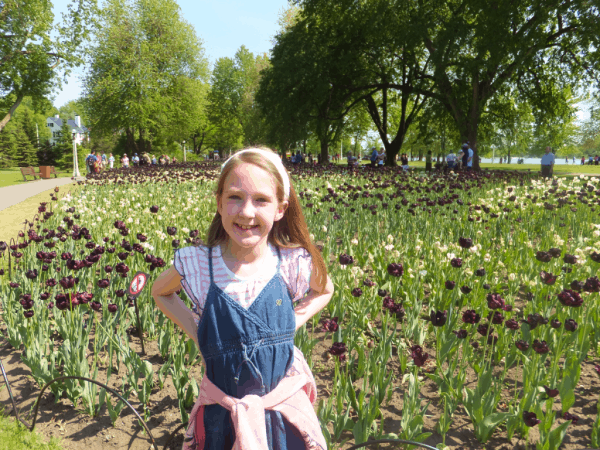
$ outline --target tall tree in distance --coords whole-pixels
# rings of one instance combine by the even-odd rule
[[[83,46],[96,10],[96,0],[73,0],[68,7],[68,11],[58,25],[54,25],[53,3],[46,0],[6,0],[0,3],[0,131],[6,126],[25,97],[30,96],[36,101],[44,98],[49,95],[53,87],[61,83],[58,77],[59,69],[66,76],[73,67],[81,64],[85,49]]]
[[[196,109],[190,109],[190,102],[181,100],[202,97],[208,74],[208,66],[201,43],[192,26],[182,18],[180,8],[174,0],[108,0],[102,12],[99,25],[95,31],[96,42],[90,54],[90,69],[84,79],[84,101],[93,132],[111,135],[120,130],[126,133],[128,151],[141,153],[145,151],[150,152],[154,140],[171,138],[184,139],[194,126]]]

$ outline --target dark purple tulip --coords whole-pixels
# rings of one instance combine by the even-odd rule
[[[523,413],[523,419],[526,426],[531,427],[538,425],[542,421],[538,419],[537,420],[537,415],[533,412],[529,412],[525,411]]]
[[[505,327],[511,330],[515,330],[519,329],[519,325],[517,321],[514,319],[510,319],[505,322]]]
[[[568,264],[576,264],[577,262],[577,257],[573,255],[569,254],[565,254],[563,261]]]
[[[595,262],[600,263],[600,253],[596,252],[592,252],[590,255],[590,259]],[[1,248],[0,250],[1,252]]]
[[[114,227],[119,230],[122,230],[126,228],[125,222],[118,220],[114,222]]]
[[[115,265],[115,270],[117,273],[124,274],[128,273],[130,269],[126,264],[121,262],[122,263],[117,263],[116,267]]]
[[[386,297],[388,294],[387,290],[379,289],[377,295],[378,293],[378,296],[382,297]]]
[[[167,227],[167,234],[174,236],[177,232],[177,228],[175,227]]]
[[[547,262],[551,261],[552,257],[548,252],[538,251],[536,254],[536,259],[541,262]]]
[[[486,275],[486,272],[484,268],[480,268],[475,270],[475,275],[479,277],[482,277]]]
[[[570,285],[571,289],[575,291],[580,292],[583,290],[585,283],[577,280],[573,280]]]
[[[119,297],[123,297],[125,295],[125,291],[121,289],[122,290],[117,290],[115,293],[116,296]]]
[[[198,237],[199,233],[200,232],[196,229],[197,230],[191,230],[189,233],[190,238],[192,238],[193,239]]]
[[[46,286],[48,287],[52,287],[56,286],[57,282],[56,279],[52,278],[51,278],[47,280],[46,281]]]
[[[546,354],[549,352],[549,348],[546,342],[547,341],[540,341],[536,339],[533,343],[533,348],[536,353],[541,354]]]
[[[467,330],[463,329],[461,329],[457,331],[456,330],[452,332],[456,335],[456,337],[459,339],[463,339],[467,338],[468,335]]]
[[[525,352],[529,349],[530,345],[526,341],[522,340],[518,340],[515,342],[515,346],[520,350],[523,352]]]
[[[36,278],[37,278],[38,274],[37,268],[32,270],[28,270],[25,274],[26,278],[32,280]]]
[[[447,311],[433,311],[433,309],[430,313],[430,319],[433,326],[440,327],[446,324],[447,320]]]
[[[448,280],[446,281],[445,282],[445,288],[449,290],[451,290],[455,288],[456,283],[454,281]]]
[[[365,279],[363,282],[363,285],[367,287],[371,287],[375,286],[375,282],[369,279]]]
[[[472,290],[471,288],[465,285],[460,288],[460,289],[462,293],[466,295],[470,293]]]
[[[422,347],[418,345],[415,345],[411,347],[411,357],[413,358],[414,364],[418,367],[423,367],[429,356],[427,353],[424,353]]]
[[[566,305],[564,306],[578,307],[583,304],[583,300],[579,294],[573,290],[567,289],[558,294],[558,298],[561,304]]]
[[[551,389],[547,386],[543,385],[545,386],[543,386],[546,393],[550,398],[555,398],[557,395],[558,397],[559,391],[556,389]]]
[[[109,285],[110,284],[108,279],[101,279],[100,281],[99,279],[97,283],[98,287],[103,288],[103,289],[108,287]]]
[[[491,288],[491,286],[490,285],[486,283],[487,284],[483,284],[482,287],[486,290],[492,289]]]
[[[72,278],[74,277],[70,275],[67,277],[63,277],[59,282],[62,287],[66,290],[68,289],[72,289],[76,283],[78,279],[74,278]]]
[[[113,247],[109,247],[111,248],[107,248],[106,251],[107,252],[110,254],[113,254],[114,253],[116,249]]]
[[[129,253],[127,252],[121,252],[117,254],[117,257],[122,261],[126,260],[129,256]]]
[[[548,252],[552,258],[559,258],[561,255],[561,250],[557,248],[552,248],[548,250]]]
[[[553,319],[550,323],[550,324],[553,329],[557,329],[561,327],[562,323],[558,320],[557,319]]]
[[[468,249],[472,247],[473,243],[472,239],[468,238],[460,237],[458,242],[461,248],[462,247],[464,249]]]
[[[118,308],[118,306],[114,304],[109,304],[107,308],[109,312],[113,314],[117,312]]]
[[[578,327],[578,323],[573,319],[566,319],[564,325],[564,326],[567,331],[572,332],[576,331]]]
[[[4,241],[0,241],[0,253],[4,252],[7,248],[8,247],[6,242]]]
[[[338,357],[341,363],[342,362],[346,359],[347,347],[345,343],[341,342],[335,342],[337,343],[333,343],[332,347],[329,349],[329,353],[333,355]]]
[[[96,248],[96,244],[95,243],[90,241],[85,244],[85,247],[92,250]]]
[[[0,269],[0,276],[3,276],[4,274],[4,269]]]
[[[597,276],[595,276],[587,279],[584,284],[583,289],[586,292],[600,292],[600,281]]]
[[[462,267],[462,259],[460,258],[453,258],[451,261],[451,266],[455,268],[459,268]]]
[[[50,294],[46,292],[43,292],[40,296],[41,299],[43,300],[47,300],[49,298]]]
[[[341,265],[348,265],[353,264],[354,261],[352,256],[342,253],[339,257],[339,261]]]
[[[387,272],[392,276],[396,277],[400,277],[402,276],[404,271],[403,266],[401,263],[390,263],[387,268]]]
[[[565,412],[562,417],[563,419],[568,420],[569,420],[575,425],[577,424],[580,418],[577,416],[568,412]]]
[[[361,289],[357,287],[357,288],[352,289],[351,294],[355,297],[360,297],[363,293]]]
[[[61,259],[64,261],[72,259],[72,254],[69,252],[65,252],[61,254]]]
[[[42,260],[46,259],[46,253],[42,251],[38,251],[36,254],[36,258],[40,260]]]
[[[173,249],[174,248],[178,248],[180,244],[180,240],[178,239],[173,239],[171,244],[172,244]]]
[[[337,331],[339,327],[338,322],[338,317],[334,317],[331,319],[327,319],[323,321],[322,330],[322,331],[327,332],[333,332]]]
[[[34,313],[34,311],[32,310],[27,310],[29,311],[24,311],[24,316],[25,318],[29,318],[33,317]]]
[[[475,310],[466,310],[465,312],[464,310],[462,317],[462,321],[465,323],[471,324],[475,324],[479,323],[480,319],[480,315],[475,312]]]
[[[43,264],[41,269],[43,270],[41,271],[47,271],[49,270],[49,266],[47,264]]]
[[[102,305],[101,303],[97,301],[94,301],[90,303],[90,306],[93,310],[97,311],[101,311],[102,307]]]
[[[157,213],[159,211],[159,207],[156,205],[154,205],[150,207],[150,212],[153,213]]]
[[[504,299],[498,294],[492,293],[491,293],[487,295],[486,300],[487,298],[488,307],[493,310],[496,309],[502,309],[505,305]]]
[[[547,285],[553,285],[556,281],[557,277],[553,274],[548,272],[542,271],[541,273],[540,271],[540,276],[543,283]]]
[[[488,324],[482,324],[477,327],[477,331],[480,335],[485,336],[486,336],[489,334],[487,333],[492,334],[493,331],[490,328]]]
[[[144,235],[140,233],[138,233],[136,237],[137,237],[137,239],[141,242],[145,242],[147,241],[147,237]]]
[[[111,273],[113,270],[113,266],[107,265],[104,267],[104,271],[107,273]]]

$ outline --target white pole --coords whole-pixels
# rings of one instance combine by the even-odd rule
[[[36,121],[36,129],[37,143],[39,147],[39,134],[38,125]]]
[[[78,164],[77,145],[76,147],[75,133],[73,133],[73,177],[80,177],[80,174]]]

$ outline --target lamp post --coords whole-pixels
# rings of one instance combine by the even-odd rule
[[[183,151],[183,161],[186,162],[186,152],[185,145],[186,141],[184,140],[182,141]]]
[[[74,129],[72,130],[73,144],[73,177],[80,177],[80,173],[78,165],[78,159],[76,141],[75,136],[76,138],[76,130]]]

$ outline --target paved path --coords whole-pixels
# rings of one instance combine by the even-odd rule
[[[17,204],[31,197],[51,189],[55,187],[73,183],[70,177],[31,181],[26,183],[8,186],[0,188],[0,211]]]

